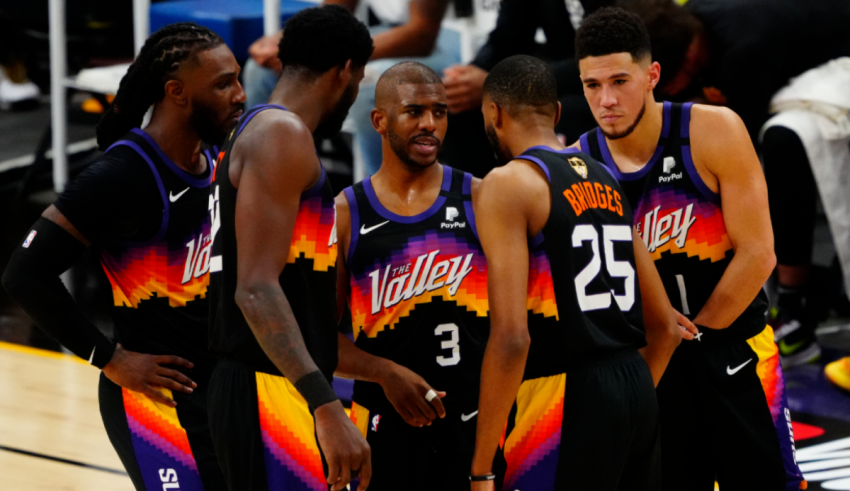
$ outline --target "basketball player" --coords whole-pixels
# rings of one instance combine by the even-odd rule
[[[722,490],[805,490],[805,483],[794,459],[794,444],[778,353],[771,328],[765,326],[767,299],[762,287],[775,265],[765,180],[750,139],[740,118],[730,109],[690,104],[655,103],[653,91],[660,79],[660,66],[651,60],[649,34],[637,16],[620,9],[604,9],[585,19],[577,34],[576,48],[585,95],[600,127],[580,137],[579,148],[607,166],[620,183],[634,212],[634,227],[649,250],[672,304],[700,328],[700,341],[682,345],[674,355],[658,391],[662,433],[664,490],[712,490],[716,478]]]
[[[497,64],[485,80],[482,112],[491,144],[505,165],[490,172],[481,185],[475,208],[481,242],[488,259],[488,287],[492,327],[483,362],[476,447],[472,468],[473,490],[493,489],[493,458],[508,421],[503,453],[507,464],[503,490],[642,490],[657,489],[660,478],[658,414],[654,388],[682,337],[694,337],[677,326],[675,316],[644,246],[631,229],[631,209],[616,181],[604,167],[576,149],[564,149],[554,130],[560,114],[555,77],[546,63],[530,56],[516,55]]]
[[[207,383],[216,360],[208,351],[208,306],[207,293],[211,235],[208,200],[215,151],[202,142],[221,142],[241,114],[245,95],[237,79],[240,69],[233,55],[218,35],[193,23],[170,24],[151,35],[122,80],[114,102],[97,128],[98,143],[105,153],[81,173],[39,219],[13,255],[2,281],[6,288],[43,330],[77,355],[102,370],[99,388],[100,409],[107,433],[137,490],[160,491],[167,486],[184,490],[226,490],[213,448],[207,417]],[[101,264],[112,287],[116,345],[82,316],[58,276],[74,264],[88,246],[98,247]],[[153,112],[149,125],[140,130],[143,116],[152,104]]]
[[[488,331],[485,259],[477,238],[472,203],[480,180],[437,162],[437,155],[447,130],[447,105],[445,91],[439,75],[425,65],[415,62],[402,62],[386,70],[377,83],[372,123],[382,139],[383,157],[379,171],[337,196],[337,231],[340,242],[339,277],[340,303],[349,298],[355,342],[340,334],[338,375],[355,379],[351,418],[372,446],[373,490],[396,490],[400,485],[409,490],[469,490],[468,472],[474,446],[480,366]]]
[[[374,48],[368,30],[343,7],[331,5],[302,10],[287,22],[279,51],[283,72],[268,104],[255,107],[244,115],[224,145],[223,157],[215,175],[210,200],[213,229],[212,285],[211,340],[213,349],[224,357],[212,375],[210,394],[212,436],[230,490],[320,490],[331,484],[334,491],[345,488],[354,472],[361,471],[361,489],[367,488],[371,472],[369,447],[343,409],[330,384],[337,361],[336,272],[336,239],[334,231],[334,198],[328,178],[316,152],[313,135],[329,136],[338,132],[356,95],[365,65]],[[327,461],[326,479],[319,447]]]

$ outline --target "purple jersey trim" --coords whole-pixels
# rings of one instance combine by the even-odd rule
[[[529,244],[529,251],[533,250],[540,246],[544,241],[544,236],[542,231],[540,231],[536,236],[530,239]]]
[[[259,113],[267,109],[276,108],[288,111],[285,107],[279,105],[269,104],[262,104],[254,107],[252,110],[255,110],[243,121],[235,135],[231,138],[234,138],[240,134],[251,119]]]
[[[611,172],[618,180],[625,181],[630,181],[637,180],[645,176],[649,172],[660,157],[664,150],[664,145],[657,145],[654,154],[644,167],[635,172],[624,173],[619,170],[611,154],[605,137],[600,128],[597,128],[596,132],[599,145],[604,161]],[[670,124],[672,103],[668,102],[663,102],[663,122],[661,136],[662,139],[666,139],[670,130]]]
[[[212,166],[208,163],[208,174],[206,178],[199,178],[187,172],[172,161],[163,151],[159,145],[155,142],[153,138],[144,131],[138,128],[134,128],[130,131],[141,137],[147,141],[155,151],[160,158],[168,167],[172,171],[182,180],[190,186],[200,188],[209,187],[212,176]]]
[[[393,213],[382,205],[377,196],[371,183],[371,176],[367,176],[363,181],[364,189],[370,204],[379,216],[398,223],[407,224],[417,223],[434,215],[444,204],[446,200],[446,196],[439,196],[431,206],[425,211],[417,215],[411,216],[404,216]],[[452,171],[451,167],[443,165],[443,176],[442,191],[449,191],[451,182]]]
[[[545,145],[539,145],[528,148],[523,153],[528,152],[528,151],[537,149],[538,150],[542,150],[551,152],[555,153],[564,154],[576,153],[580,151],[580,150],[573,148],[566,148],[561,150],[557,150]]]
[[[680,132],[680,136],[683,138],[689,138],[690,130],[690,119],[691,109],[694,103],[690,102],[682,105]]]
[[[480,241],[477,230],[473,205],[471,197],[471,191],[473,176],[469,173],[464,173],[464,177],[462,189],[462,194],[465,196],[469,196],[469,199],[464,201],[464,206],[467,218],[470,224],[472,231],[476,238]]]
[[[535,157],[527,155],[520,155],[514,158],[519,159],[528,160],[537,164],[544,172],[547,178],[547,182],[551,182],[551,178],[549,169],[547,165],[541,160]]]
[[[304,201],[308,199],[312,198],[321,194],[327,175],[323,166],[320,159],[320,178],[317,183],[307,190],[303,192],[300,198],[300,201]]]
[[[359,233],[360,222],[358,205],[354,191],[352,187],[348,187],[343,190],[349,205],[350,217],[350,236],[349,245],[346,257],[348,264],[351,264],[351,260],[357,244],[360,232]]]
[[[154,175],[163,204],[163,216],[159,230],[155,236],[149,240],[140,242],[128,241],[118,241],[122,243],[147,244],[156,242],[161,239],[164,235],[168,225],[170,213],[170,206],[162,180],[154,163],[144,150],[134,142],[127,140],[120,140],[109,147],[106,152],[117,146],[122,145],[129,147],[139,154],[146,162]]]

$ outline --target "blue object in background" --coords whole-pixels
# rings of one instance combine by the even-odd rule
[[[248,49],[251,44],[263,35],[263,0],[182,0],[156,3],[150,6],[150,31],[154,32],[166,25],[178,22],[194,22],[210,29],[220,35],[240,62],[248,59]],[[315,3],[293,0],[281,0],[281,25],[296,13],[303,9],[316,6]]]

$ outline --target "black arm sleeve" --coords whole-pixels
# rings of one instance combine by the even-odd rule
[[[99,330],[82,315],[59,276],[73,265],[87,247],[57,224],[45,218],[40,218],[14,252],[2,277],[2,284],[9,294],[24,310],[44,332],[81,358],[102,369],[111,359],[116,347]]]

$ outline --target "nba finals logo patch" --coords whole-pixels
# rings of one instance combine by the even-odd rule
[[[33,230],[32,230],[27,237],[24,242],[22,246],[24,248],[28,248],[31,244],[37,234],[37,231]]]
[[[372,419],[371,424],[371,428],[373,432],[377,432],[378,431],[378,427],[381,417],[381,415],[377,414]]]
[[[584,161],[577,157],[572,157],[567,160],[571,166],[582,178],[587,179],[587,167]]]

